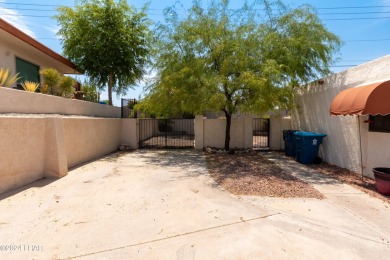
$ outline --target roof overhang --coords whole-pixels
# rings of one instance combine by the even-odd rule
[[[390,114],[390,80],[388,80],[363,86],[352,88],[347,89],[339,93],[333,100],[330,107],[330,115],[385,115]]]
[[[29,46],[40,52],[44,55],[46,55],[53,59],[57,62],[61,64],[62,71],[61,72],[65,74],[81,74],[77,70],[75,64],[70,61],[64,57],[57,53],[52,50],[26,34],[20,30],[0,18],[0,29],[18,39],[28,46]]]

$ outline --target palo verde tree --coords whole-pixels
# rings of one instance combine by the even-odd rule
[[[79,0],[74,8],[66,7],[61,7],[58,9],[59,13],[56,18],[61,27],[58,33],[62,40],[64,55],[76,64],[77,68],[86,74],[89,78],[100,86],[108,86],[109,104],[112,105],[112,90],[118,94],[125,94],[129,88],[142,78],[145,66],[148,61],[149,49],[149,38],[150,36],[149,23],[145,13],[146,7],[142,10],[138,12],[135,8],[128,5],[126,0],[120,0],[116,2],[113,0]]]
[[[340,47],[340,40],[336,35],[328,31],[318,18],[314,9],[310,5],[291,10],[280,2],[258,1],[235,10],[229,9],[229,0],[213,0],[207,8],[202,7],[201,1],[194,1],[187,18],[180,20],[173,8],[166,10],[166,23],[157,27],[156,65],[157,75],[154,82],[147,88],[147,96],[138,108],[160,116],[176,115],[183,112],[194,113],[201,113],[205,111],[222,111],[226,118],[225,149],[229,151],[231,118],[233,114],[239,112],[260,114],[276,108],[287,108],[291,103],[294,88],[319,76],[329,73],[329,66],[334,61],[333,57]]]

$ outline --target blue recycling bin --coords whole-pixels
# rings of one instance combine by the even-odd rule
[[[293,134],[299,130],[283,130],[283,138],[285,145],[285,154],[292,157],[296,156],[296,149],[294,136]]]
[[[326,134],[319,134],[321,133],[308,132],[298,131],[293,134],[294,136],[295,143],[296,149],[296,161],[297,161],[304,164],[310,164],[314,163],[315,160],[318,155],[319,145],[323,143],[323,138],[327,136]]]

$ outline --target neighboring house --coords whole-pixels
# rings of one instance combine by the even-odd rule
[[[41,79],[38,71],[45,68],[54,68],[63,74],[79,74],[76,69],[75,65],[67,59],[45,46],[15,27],[0,18],[0,67],[3,66],[9,68],[14,73],[19,73],[20,78],[18,82],[19,83],[27,80],[40,83]],[[16,84],[12,87],[16,88]]]
[[[328,135],[321,146],[319,155],[327,162],[360,173],[362,168],[365,176],[373,177],[372,168],[377,167],[390,167],[390,116],[381,116],[357,115],[355,113],[366,114],[366,111],[356,109],[357,105],[364,109],[373,109],[368,107],[374,104],[382,109],[390,110],[390,82],[386,82],[390,79],[390,54],[383,57],[336,74],[311,84],[298,93],[296,99],[296,108],[292,113],[292,125],[293,129],[323,133]],[[334,100],[338,104],[336,114],[355,114],[344,116],[330,115],[330,107]],[[347,89],[351,89],[347,93],[349,97],[345,98],[341,92]],[[385,99],[374,95],[379,92]],[[355,91],[351,88],[360,88]],[[357,92],[361,93],[354,96]]]

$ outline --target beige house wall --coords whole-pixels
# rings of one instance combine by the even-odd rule
[[[54,68],[62,73],[70,69],[62,63],[46,54],[43,53],[37,49],[15,37],[1,30],[0,31],[0,67],[4,66],[10,69],[13,73],[16,73],[16,57],[20,58],[38,66],[40,69],[49,68]],[[12,87],[16,87],[15,83]]]
[[[362,168],[360,164],[361,158],[360,150],[359,125],[360,125],[361,138],[363,154],[362,153],[363,162],[362,163],[364,175],[372,177],[372,168],[381,166],[384,167],[390,167],[390,161],[388,157],[388,147],[390,147],[390,133],[380,133],[368,132],[368,127],[364,120],[368,118],[365,116],[359,116],[360,124],[357,116],[331,116],[329,111],[331,103],[335,96],[343,90],[350,88],[390,79],[390,55],[389,55],[373,61],[347,70],[324,79],[324,84],[312,84],[301,91],[296,98],[296,107],[292,114],[292,128],[307,131],[311,131],[328,134],[320,148],[320,156],[326,161],[332,164],[360,173]]]
[[[81,115],[99,117],[104,117],[121,118],[121,108],[107,105],[84,101],[59,97],[38,93],[34,93],[23,91],[7,88],[0,88],[0,113],[12,113],[35,114],[52,114],[75,115]]]

